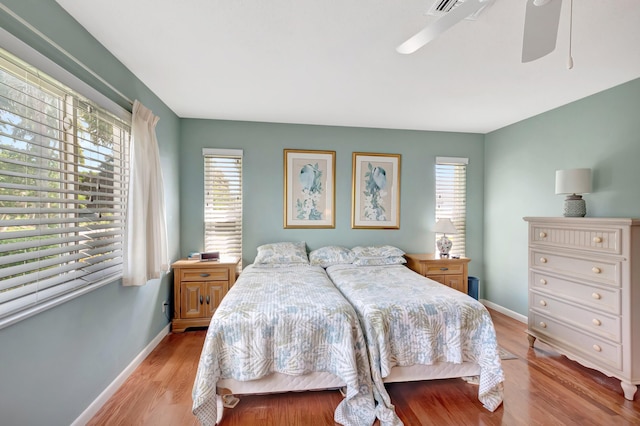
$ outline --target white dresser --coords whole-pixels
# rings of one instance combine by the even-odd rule
[[[608,218],[558,218],[524,217],[529,224],[529,301],[528,324],[529,343],[532,348],[537,337],[571,359],[605,374],[620,379],[625,398],[633,401],[640,379],[640,219]]]

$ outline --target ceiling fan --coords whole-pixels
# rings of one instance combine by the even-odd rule
[[[540,58],[550,53],[555,49],[559,23],[562,0],[527,0],[523,38],[522,62],[529,62]],[[437,0],[428,12],[440,16],[437,20],[420,31],[400,45],[395,49],[402,54],[409,54],[413,53],[459,22],[465,19],[475,19],[487,7],[496,0]],[[572,63],[570,59],[570,68]]]

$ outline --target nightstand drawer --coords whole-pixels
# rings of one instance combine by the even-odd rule
[[[447,263],[445,264],[431,264],[425,265],[424,271],[426,276],[436,275],[463,274],[465,265],[460,263]]]
[[[229,274],[228,269],[221,269],[182,269],[181,274],[181,281],[225,281],[229,279]]]

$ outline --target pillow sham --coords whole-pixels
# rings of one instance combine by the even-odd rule
[[[355,258],[353,251],[347,248],[339,246],[327,246],[311,251],[309,254],[309,260],[312,265],[318,265],[324,268],[334,265],[341,264],[351,264]]]
[[[353,262],[354,265],[361,266],[366,266],[389,265],[398,265],[406,263],[406,259],[402,256],[389,256],[391,257],[369,258],[356,258]]]
[[[406,253],[398,248],[393,246],[387,245],[382,245],[380,246],[358,246],[353,248],[352,250],[357,258],[367,259],[376,258],[401,257]]]
[[[308,264],[309,261],[306,249],[306,243],[302,241],[300,242],[281,242],[262,245],[257,248],[258,253],[253,263],[259,265],[274,264]]]

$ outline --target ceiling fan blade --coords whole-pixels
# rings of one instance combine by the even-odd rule
[[[529,62],[540,58],[552,52],[556,45],[562,0],[527,0],[523,38],[522,63]]]
[[[485,6],[486,0],[467,0],[448,12],[433,23],[429,25],[396,48],[397,52],[403,54],[409,54],[413,53],[426,44],[434,39],[460,21],[466,18]]]

